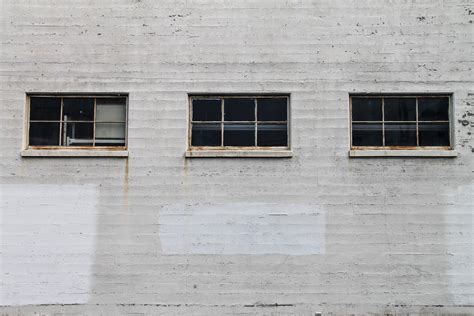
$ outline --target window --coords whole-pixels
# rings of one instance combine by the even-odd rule
[[[29,95],[27,145],[28,149],[82,149],[86,147],[94,149],[126,149],[127,120],[127,97],[122,95],[81,96],[71,95]]]
[[[352,149],[441,149],[451,149],[450,102],[450,95],[434,95],[370,96],[353,96],[351,98],[351,145]]]
[[[246,150],[250,151],[275,150],[289,150],[289,95],[234,95],[219,96],[209,95],[200,95],[198,96],[190,96],[190,124],[189,133],[190,149],[195,151],[202,150]]]

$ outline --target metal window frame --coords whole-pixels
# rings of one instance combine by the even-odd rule
[[[189,152],[206,151],[220,151],[224,152],[247,151],[251,152],[272,151],[278,152],[285,151],[291,151],[291,97],[290,93],[193,93],[188,94],[188,105],[187,144],[187,149]],[[243,98],[254,99],[255,109],[255,120],[251,121],[225,121],[224,114],[224,98]],[[224,146],[224,123],[237,124],[255,124],[255,146]],[[257,100],[264,98],[286,98],[287,102],[287,121],[258,121],[257,104],[258,104]],[[287,146],[257,146],[258,128],[257,129],[259,123],[274,124],[286,124],[287,130]],[[193,124],[220,124],[221,134],[221,146],[192,146],[192,128]],[[193,110],[192,106],[195,99],[215,99],[221,101],[221,121],[194,121],[192,116]]]
[[[438,150],[454,150],[454,117],[453,100],[454,96],[452,92],[440,93],[353,93],[349,94],[349,136],[350,150],[421,150],[419,151],[425,150],[429,151]],[[385,121],[384,112],[384,102],[385,98],[415,98],[416,102],[416,121]],[[385,146],[385,122],[390,123],[414,123],[416,126],[416,132],[417,146]],[[449,138],[450,142],[449,146],[419,146],[419,123],[449,123]],[[418,114],[418,98],[435,98],[444,97],[448,97],[448,110],[449,120],[425,121],[419,121]],[[382,121],[352,121],[352,100],[355,98],[382,98]],[[352,142],[353,141],[352,134],[353,131],[352,126],[353,123],[375,123],[382,124],[382,142],[383,146],[354,146]]]
[[[128,138],[129,94],[120,92],[112,93],[91,93],[83,92],[67,93],[45,92],[26,92],[24,134],[23,151],[35,150],[40,151],[50,150],[55,151],[73,150],[84,151],[90,150],[111,151],[123,151],[128,149]],[[67,121],[69,123],[88,123],[93,124],[93,133],[92,146],[70,146],[62,145],[64,141],[62,136],[64,128],[63,110],[65,98],[94,98],[94,116],[92,121],[79,120]],[[59,139],[59,145],[49,146],[33,146],[29,144],[30,124],[32,123],[45,122],[52,122],[60,124]],[[61,99],[60,120],[30,120],[31,100],[34,97],[55,97]],[[124,146],[95,146],[96,123],[120,123],[125,124],[125,142]],[[96,101],[101,98],[125,98],[125,121],[96,121]]]

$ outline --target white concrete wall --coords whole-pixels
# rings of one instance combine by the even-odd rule
[[[314,315],[315,311],[328,314],[405,313],[474,313],[473,251],[473,114],[473,6],[471,0],[248,0],[236,1],[174,0],[77,0],[69,2],[52,0],[4,0],[0,2],[0,81],[1,259],[0,308],[1,314],[68,313],[99,314],[135,313],[192,314],[280,314]],[[456,159],[349,159],[348,100],[349,92],[454,92]],[[293,159],[185,159],[187,119],[187,92],[268,92],[291,93]],[[129,158],[21,158],[25,92],[129,92]]]

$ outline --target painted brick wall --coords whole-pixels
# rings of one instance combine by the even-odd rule
[[[1,272],[0,311],[4,314],[65,313],[106,314],[292,314],[296,315],[390,313],[474,313],[473,244],[473,71],[473,6],[471,0],[249,0],[235,1],[161,0],[78,0],[69,3],[53,0],[4,0],[0,2],[0,68]],[[348,100],[349,92],[454,92],[456,159],[349,159]],[[293,159],[185,159],[187,124],[187,92],[235,93],[256,92],[291,93]],[[25,92],[129,92],[129,158],[21,158]]]

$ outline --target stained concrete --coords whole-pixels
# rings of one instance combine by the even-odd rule
[[[472,75],[473,13],[472,0],[226,1],[77,0],[72,4],[50,0],[5,0],[0,2],[0,85],[1,255],[1,314],[190,314],[205,315],[242,314],[246,315],[383,314],[474,314],[473,257],[473,145],[472,138],[474,93]],[[456,158],[349,158],[348,102],[351,92],[453,92]],[[129,92],[129,158],[21,158],[26,92]],[[186,159],[187,93],[291,93],[292,159]]]

